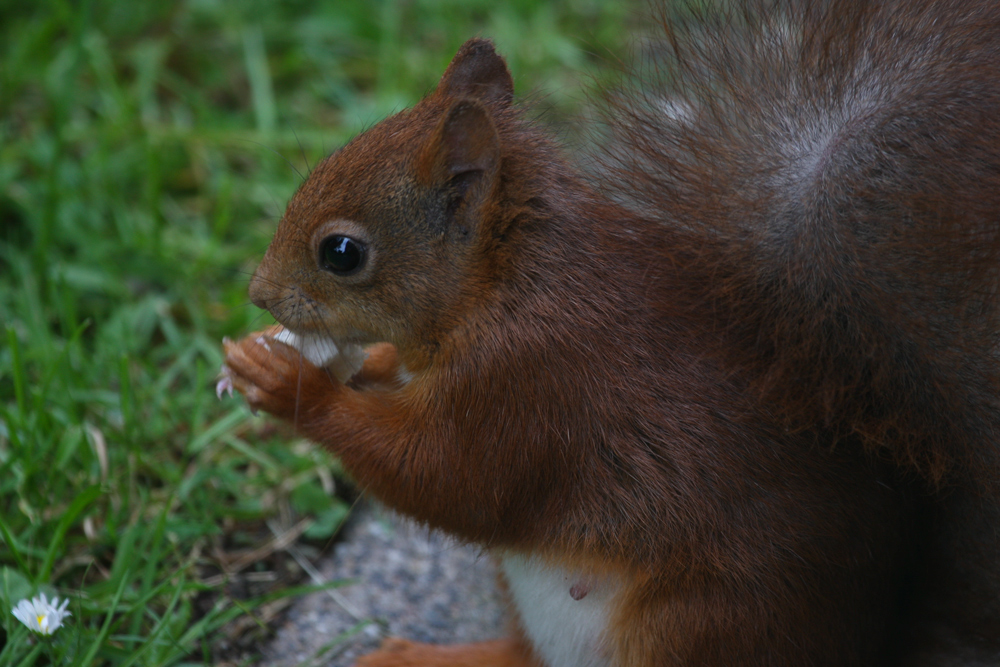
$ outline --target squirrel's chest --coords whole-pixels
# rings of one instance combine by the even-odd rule
[[[518,612],[523,631],[546,667],[605,667],[610,664],[606,634],[612,602],[618,587],[611,582],[588,582],[571,572],[551,566],[537,559],[516,555],[500,555],[499,561],[502,572],[506,578],[512,600]]]

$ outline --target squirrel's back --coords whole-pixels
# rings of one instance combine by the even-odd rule
[[[669,260],[691,279],[671,287],[664,297],[702,316],[705,327],[721,334],[714,350],[735,374],[747,377],[752,392],[778,424],[792,432],[819,432],[824,443],[854,442],[923,481],[927,501],[916,528],[918,556],[913,583],[903,588],[902,607],[912,606],[912,624],[903,642],[923,656],[949,655],[960,664],[992,664],[1000,654],[1000,409],[1000,368],[997,356],[1000,249],[1000,4],[992,0],[833,0],[815,3],[749,2],[718,22],[665,21],[665,38],[649,48],[630,94],[611,95],[607,112],[613,140],[601,158],[601,178],[613,196],[662,225],[681,251]]]
[[[615,142],[603,157],[603,180],[615,196],[661,222],[689,252],[687,269],[706,278],[692,281],[686,299],[724,332],[725,357],[756,378],[755,387],[790,429],[820,424],[860,438],[938,484],[959,475],[991,487],[997,483],[998,309],[997,291],[1000,249],[1000,4],[991,1],[907,0],[880,2],[832,0],[820,3],[745,3],[715,29],[665,22],[666,38],[648,54],[655,66],[641,68],[640,86],[630,95],[615,95],[609,108]]]

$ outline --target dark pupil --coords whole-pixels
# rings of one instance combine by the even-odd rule
[[[323,240],[320,251],[321,261],[325,269],[335,273],[347,273],[355,270],[360,266],[364,258],[364,245],[346,236],[334,235]]]

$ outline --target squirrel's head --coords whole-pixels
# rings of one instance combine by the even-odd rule
[[[291,200],[275,236],[250,285],[251,299],[294,333],[331,338],[336,343],[368,344],[387,341],[398,348],[402,358],[419,365],[437,343],[437,337],[456,323],[485,290],[496,253],[492,248],[504,234],[501,177],[502,147],[499,129],[512,112],[513,82],[505,63],[487,40],[473,39],[464,44],[448,67],[435,91],[412,109],[394,115],[359,136],[318,165]]]

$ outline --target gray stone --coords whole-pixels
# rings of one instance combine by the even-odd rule
[[[361,505],[345,530],[344,538],[317,568],[325,581],[348,580],[344,586],[306,596],[294,604],[271,642],[262,648],[260,667],[288,667],[305,664],[320,667],[350,667],[358,656],[377,648],[383,638],[389,636],[438,643],[456,643],[495,638],[504,635],[505,612],[496,585],[495,567],[489,558],[476,549],[378,508]]]

